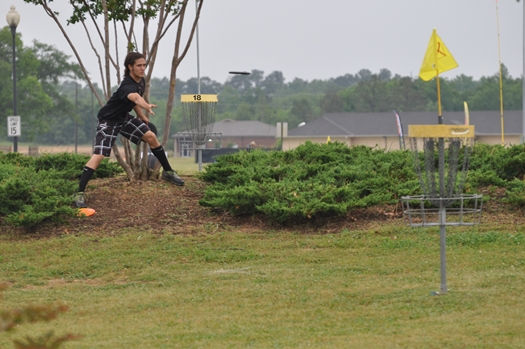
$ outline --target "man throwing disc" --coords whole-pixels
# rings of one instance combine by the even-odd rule
[[[146,62],[144,55],[136,52],[130,52],[126,57],[124,63],[124,78],[118,88],[108,101],[106,105],[101,108],[98,114],[98,123],[93,154],[84,167],[79,184],[79,190],[75,197],[74,202],[78,208],[87,207],[84,192],[88,182],[103,159],[110,156],[112,147],[119,133],[137,145],[143,140],[148,143],[154,156],[158,159],[163,168],[162,179],[181,187],[185,183],[171,167],[162,146],[155,135],[148,126],[149,120],[143,113],[143,109],[154,115],[152,110],[156,105],[147,103],[142,97],[145,89],[145,76]],[[133,109],[136,112],[136,117],[128,113]]]

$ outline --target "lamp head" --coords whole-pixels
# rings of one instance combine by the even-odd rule
[[[17,27],[20,21],[20,16],[18,12],[16,10],[15,6],[11,6],[10,9],[11,10],[7,13],[6,18],[7,22],[10,27]]]

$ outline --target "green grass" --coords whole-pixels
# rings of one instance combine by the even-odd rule
[[[174,169],[181,175],[190,175],[195,174],[199,172],[199,168],[198,163],[195,163],[195,159],[193,157],[191,158],[177,158],[171,157],[170,156],[169,161],[173,169]],[[203,164],[202,167],[204,170],[204,167],[209,164]]]
[[[84,234],[43,239],[28,239],[0,236],[0,280],[11,283],[1,303],[1,310],[24,305],[63,302],[71,309],[51,323],[24,325],[12,333],[0,333],[0,348],[10,348],[12,339],[43,333],[53,328],[57,334],[72,333],[84,335],[82,339],[64,344],[63,348],[308,348],[525,348],[523,286],[525,282],[525,236],[518,226],[509,232],[482,226],[470,229],[448,228],[448,295],[431,297],[430,291],[439,290],[439,233],[437,229],[412,229],[402,226],[384,226],[370,231],[346,231],[331,235],[272,232],[248,233],[226,230],[216,232],[190,236],[156,235],[150,232],[126,231],[110,236]]]

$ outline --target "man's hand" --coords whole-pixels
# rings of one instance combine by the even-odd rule
[[[157,107],[157,105],[153,104],[147,104],[148,106],[148,108],[145,108],[148,112],[149,113],[152,115],[155,115],[153,111],[152,110],[152,109]]]

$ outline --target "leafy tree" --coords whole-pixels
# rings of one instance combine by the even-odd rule
[[[292,126],[304,121],[312,120],[324,113],[333,112],[383,112],[395,109],[402,111],[437,111],[437,92],[435,84],[424,82],[417,78],[394,76],[388,69],[381,69],[378,75],[363,68],[357,75],[348,74],[333,79],[307,81],[297,78],[290,82],[284,84],[274,92],[256,87],[256,82],[245,76],[235,77],[220,90],[221,98],[217,111],[217,119],[230,118],[243,119],[259,118],[258,112],[263,104],[267,111],[272,108],[275,115],[279,115],[279,121],[286,121]],[[463,75],[450,80],[441,78],[441,90],[444,110],[463,110],[463,101],[471,101],[480,86],[480,82]],[[521,100],[519,86],[508,76],[504,82],[505,94],[510,96],[505,105],[517,105]],[[261,71],[255,71],[258,77],[255,81],[262,81],[259,86],[264,87],[269,78],[263,76]],[[261,96],[261,92],[268,94],[266,100]],[[279,80],[283,82],[284,78],[279,76]],[[477,110],[473,105],[470,110]]]
[[[208,77],[201,77],[200,80],[200,94],[218,94],[221,88],[221,84],[217,82],[212,80]],[[196,94],[199,90],[199,82],[197,78],[191,78],[185,83],[184,87],[180,89],[181,93],[188,94]]]
[[[303,97],[303,98],[293,100],[293,105],[291,110],[291,114],[300,122],[308,122],[314,120],[317,116],[314,111],[312,104],[307,99]]]
[[[482,77],[477,88],[474,92],[471,103],[469,103],[473,110],[500,110],[500,86],[499,73],[488,77]],[[503,101],[505,109],[518,110],[522,108],[522,88],[521,79],[512,79],[510,76],[506,67],[502,64],[502,83]]]
[[[276,93],[278,89],[283,88],[285,79],[281,71],[275,71],[271,73],[261,82],[261,87],[268,95],[272,95]]]
[[[271,123],[278,121],[288,122],[290,127],[294,127],[300,123],[310,121],[328,112],[385,112],[394,109],[401,111],[437,111],[437,95],[436,84],[424,82],[418,78],[402,77],[383,68],[378,74],[367,75],[371,71],[363,69],[360,74],[347,74],[333,79],[308,81],[297,78],[286,84],[281,72],[274,72],[268,76],[258,70],[252,70],[252,76],[234,76],[223,85],[205,78],[203,86],[213,86],[214,93],[220,94],[220,101],[217,106],[216,117],[218,121],[227,118],[241,120],[258,120]],[[463,74],[452,79],[440,78],[443,110],[463,111],[463,102],[468,101],[470,110],[479,110],[476,101],[476,94],[484,94],[483,83]],[[505,109],[519,109],[521,101],[521,80],[512,78],[507,74],[503,79]],[[490,81],[491,91],[486,93],[496,100],[499,92],[497,81]],[[196,86],[196,78],[178,82],[178,86]],[[277,80],[274,87],[267,88],[267,82]],[[180,118],[176,109],[173,115],[175,121]],[[480,100],[486,101],[487,97],[481,95]],[[172,128],[173,133],[181,128]]]
[[[337,86],[341,88],[346,88],[355,85],[359,81],[359,77],[356,75],[349,74],[345,74],[345,75],[330,79],[330,82],[332,82]]]
[[[454,88],[458,91],[462,93],[469,92],[473,92],[478,88],[479,84],[479,82],[473,80],[473,77],[470,77],[463,74],[460,75],[455,77],[451,82]]]
[[[227,84],[231,86],[239,91],[247,91],[253,88],[257,88],[259,87],[264,76],[264,72],[259,70],[253,69],[249,75],[235,75],[231,78]]]
[[[309,84],[308,81],[299,78],[295,78],[292,82],[288,83],[288,88],[291,92],[292,93],[296,93],[305,92],[307,89]]]
[[[414,83],[414,80],[409,77],[394,78],[388,83],[389,97],[393,108],[389,109],[395,109],[399,111],[425,111],[426,101],[423,91],[419,90]]]
[[[96,124],[96,114],[98,111],[98,104],[96,104],[94,95],[87,85],[81,85],[75,81],[66,81],[55,86],[59,94],[68,106],[67,113],[64,117],[53,116],[49,118],[49,130],[46,132],[37,136],[36,141],[40,143],[61,145],[77,143],[80,144],[87,144],[93,142]]]
[[[489,77],[482,77],[480,80],[480,85],[473,96],[469,104],[473,110],[500,110],[499,89],[499,78],[496,76],[491,76]]]
[[[386,81],[390,80],[392,76],[391,72],[387,69],[383,69],[385,68],[381,69],[378,75],[379,79]]]
[[[165,146],[168,140],[175,93],[176,77],[177,69],[187,53],[193,38],[204,0],[199,1],[196,13],[187,36],[183,39],[184,26],[186,11],[190,2],[189,0],[152,0],[144,2],[138,2],[133,0],[117,1],[96,0],[87,2],[83,0],[73,0],[69,2],[73,10],[72,16],[67,19],[67,25],[80,25],[85,29],[86,38],[80,40],[78,44],[85,45],[88,41],[99,64],[103,95],[96,89],[92,81],[92,77],[87,71],[84,64],[85,57],[81,57],[76,49],[75,44],[64,27],[64,23],[59,18],[59,13],[53,10],[51,1],[41,0],[23,0],[40,7],[53,19],[72,48],[86,80],[101,107],[110,98],[111,94],[112,81],[120,82],[121,78],[119,61],[120,53],[123,47],[118,45],[118,38],[117,25],[122,27],[125,33],[124,44],[124,55],[131,51],[139,51],[147,54],[146,61],[149,67],[146,78],[146,89],[144,96],[146,100],[150,99],[151,78],[154,71],[159,46],[169,30],[176,23],[176,32],[173,46],[174,50],[169,78],[170,83],[164,119],[162,142]],[[124,159],[115,145],[113,149],[116,158],[131,180],[148,178],[148,171],[146,151],[147,147],[143,144],[142,151],[144,156],[141,162],[139,151],[133,156],[128,156]],[[126,153],[133,154],[130,143],[125,140],[124,145]],[[150,26],[155,19],[158,25],[150,31]],[[153,175],[158,176],[158,165]],[[141,39],[139,46],[137,38]]]
[[[364,80],[360,81],[350,96],[352,105],[353,105],[356,111],[365,112],[384,112],[392,109],[392,105],[389,100],[387,83],[380,78],[379,76],[375,74]]]
[[[79,66],[69,62],[69,57],[54,47],[34,40],[32,47],[25,47],[21,39],[21,35],[17,34],[16,40],[17,76],[17,99],[18,113],[22,116],[23,130],[22,140],[31,140],[37,135],[50,130],[52,120],[63,121],[70,117],[71,104],[65,97],[61,95],[57,84],[65,79],[74,79],[78,77],[80,70]],[[0,32],[0,77],[5,81],[12,81],[12,36],[8,27],[4,27]],[[0,107],[7,112],[4,115],[13,115],[13,96],[12,83],[0,84]],[[6,123],[2,122],[0,130]],[[3,137],[7,132],[1,132]]]
[[[440,78],[440,87],[442,110],[445,111],[452,111],[463,110],[463,99],[458,91],[455,90],[453,85],[447,78]],[[435,82],[426,82],[418,78],[415,82],[416,88],[417,89],[424,92],[427,102],[426,111],[437,111],[437,86]]]
[[[244,102],[239,105],[239,106],[236,111],[235,115],[235,119],[238,120],[252,120],[255,114],[255,106],[245,102]]]
[[[357,73],[357,77],[358,75],[360,81],[366,81],[372,78],[372,74],[373,75],[371,71],[367,69],[362,69]]]
[[[504,81],[503,84],[503,102],[505,110],[521,110],[523,107],[523,101],[522,103],[523,95],[523,86],[522,79],[516,77],[516,79]]]
[[[324,97],[320,100],[320,107],[323,113],[336,113],[343,112],[343,100],[335,91],[331,91],[327,93],[326,93]]]

